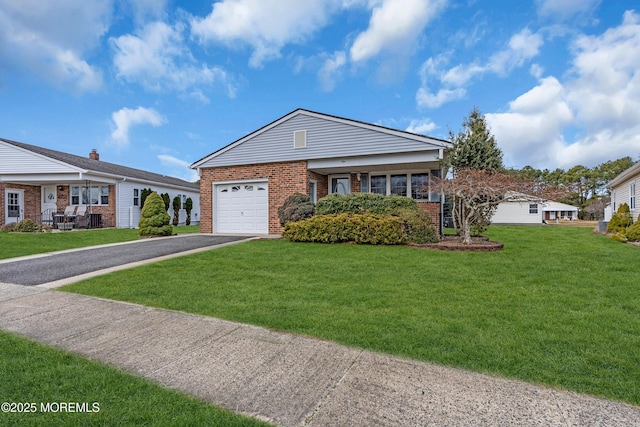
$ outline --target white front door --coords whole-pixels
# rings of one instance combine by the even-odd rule
[[[24,199],[24,190],[10,189],[6,189],[5,194],[5,223],[18,222],[24,218],[24,207],[23,203]]]
[[[42,197],[41,210],[43,217],[43,223],[52,219],[51,215],[56,213],[57,209],[56,198],[56,186],[42,186],[41,191]]]
[[[214,231],[220,233],[257,233],[264,234],[268,233],[268,184],[264,182],[240,182],[227,184],[214,184],[213,188],[215,196],[214,207]]]

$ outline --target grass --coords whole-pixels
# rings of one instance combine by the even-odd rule
[[[491,227],[489,237],[505,243],[504,251],[493,253],[464,253],[435,251],[406,247],[304,244],[281,241],[255,241],[90,279],[64,288],[68,291],[206,315],[324,338],[352,346],[520,379],[632,403],[640,405],[640,287],[636,278],[640,277],[639,248],[621,244],[584,228],[562,227],[503,227]]]
[[[166,389],[156,384],[93,361],[19,337],[0,331],[0,394],[2,402],[35,403],[36,413],[0,413],[0,424],[6,426],[32,426],[55,425],[81,426],[96,425],[114,426],[119,425],[170,426],[199,425],[252,426],[268,426],[265,423],[224,410],[178,392]],[[93,410],[93,402],[98,403],[97,412],[41,412],[41,404],[55,404],[60,402],[71,402],[86,403]]]
[[[68,232],[36,233],[8,233],[0,232],[0,259],[16,257],[84,247],[103,244],[124,242],[138,239],[137,229],[96,229],[94,230],[83,230]],[[174,233],[178,234],[199,232],[199,226],[186,226],[174,227]]]

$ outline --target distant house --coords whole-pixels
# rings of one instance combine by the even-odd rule
[[[640,162],[638,162],[623,172],[607,184],[611,192],[611,203],[610,208],[605,216],[605,220],[609,220],[612,213],[615,213],[621,204],[627,203],[631,211],[634,222],[638,220],[640,213],[640,207],[637,202],[637,196],[640,189],[635,189],[640,186]]]
[[[181,222],[185,223],[186,215],[184,208],[187,197],[193,200],[192,223],[197,224],[200,218],[199,185],[175,178],[101,161],[96,150],[92,150],[87,158],[49,149],[0,138],[0,226],[28,218],[38,223],[56,225],[57,220],[73,222],[73,226],[81,225],[75,220],[82,216],[82,226],[97,227],[135,228],[138,224],[141,212],[141,193],[143,189],[150,188],[159,193],[168,193],[171,199],[178,195],[183,202],[179,213]],[[170,216],[174,212],[170,206]]]
[[[438,161],[451,146],[449,142],[414,133],[302,109],[298,109],[208,155],[190,166],[198,170],[201,180],[201,231],[217,233],[279,233],[283,231],[278,219],[278,209],[291,194],[300,193],[309,195],[313,201],[332,193],[366,192],[387,195],[398,195],[413,198],[423,210],[430,214],[435,224],[441,224],[442,201],[439,193],[430,191],[431,178],[441,176],[441,167]]]
[[[492,219],[492,223],[497,224],[541,224],[545,222],[553,222],[563,220],[574,220],[578,219],[578,208],[574,206],[553,201],[535,200],[525,200],[521,201],[509,201],[500,203]]]

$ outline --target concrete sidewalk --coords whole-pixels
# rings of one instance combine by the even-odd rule
[[[0,328],[104,362],[199,397],[217,405],[285,426],[640,426],[640,408],[623,404],[500,378],[345,347],[329,342],[211,318],[48,290],[41,287],[0,284]]]

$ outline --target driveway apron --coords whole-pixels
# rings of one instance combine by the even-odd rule
[[[32,286],[56,281],[114,267],[166,256],[243,240],[249,238],[245,236],[225,236],[199,235],[182,235],[165,238],[155,238],[119,244],[94,247],[41,255],[13,261],[7,259],[0,264],[0,283],[7,283]]]

